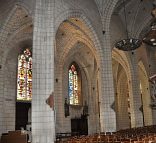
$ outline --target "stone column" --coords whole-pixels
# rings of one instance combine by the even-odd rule
[[[45,101],[49,96],[52,91],[54,91],[54,43],[55,39],[54,30],[54,1],[52,0],[37,0],[36,3],[35,13],[34,20],[33,43],[33,63],[32,68],[33,74],[32,84],[33,82],[32,91],[32,124],[32,142],[35,143],[54,143],[55,137],[55,124],[54,111],[47,105]]]
[[[102,65],[100,66],[103,68],[100,68],[102,74],[101,75],[101,80],[102,84],[101,86],[102,92],[100,95],[100,100],[99,98],[100,106],[100,124],[101,132],[109,132],[116,131],[116,117],[114,109],[111,107],[113,107],[115,103],[114,104],[115,99],[114,90],[113,80],[112,65],[112,56],[110,42],[110,33],[108,29],[107,30],[104,36],[103,41],[104,46],[103,49],[103,57],[100,59],[104,59],[101,62]]]
[[[122,74],[121,72],[118,76],[117,89],[116,99],[117,101],[116,100],[117,105],[116,108],[117,120],[118,118],[117,122],[117,126],[118,130],[121,129],[125,129],[130,128],[130,121],[128,113],[128,99],[127,86],[128,82],[127,80],[127,76],[123,68]]]
[[[3,120],[4,119],[3,110],[4,106],[3,108],[4,93],[4,75],[3,68],[1,68],[5,65],[2,65],[2,54],[0,54],[0,81],[1,79],[0,86],[0,110],[1,108],[0,113],[0,137],[1,135],[4,131],[4,127]],[[0,50],[0,53],[2,53],[2,50]]]
[[[131,114],[131,127],[142,127],[143,125],[143,114],[141,110],[142,106],[141,95],[140,88],[140,84],[138,72],[138,66],[136,57],[136,53],[134,52],[129,52],[130,55],[131,53],[130,57],[131,67],[130,65],[131,75],[131,81],[129,81],[131,86],[130,97]]]

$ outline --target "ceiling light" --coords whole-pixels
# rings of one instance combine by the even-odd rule
[[[130,39],[128,35],[127,24],[126,10],[125,5],[125,0],[123,0],[124,8],[124,16],[125,20],[126,30],[127,38],[119,41],[115,44],[115,47],[119,49],[119,50],[128,51],[134,50],[140,47],[142,43],[139,39],[131,38]]]
[[[138,39],[131,38],[129,39],[124,39],[120,41],[118,41],[115,45],[115,47],[119,49],[119,50],[128,51],[134,50],[138,48],[138,46],[139,48],[142,42]]]
[[[156,40],[153,38],[149,40],[152,42]]]

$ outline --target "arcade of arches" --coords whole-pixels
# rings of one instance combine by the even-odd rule
[[[20,129],[29,130],[32,138],[32,143],[50,143],[54,142],[58,133],[67,133],[92,134],[102,132],[114,132],[123,129],[148,126],[156,124],[156,108],[152,106],[156,99],[153,85],[148,78],[156,73],[156,49],[144,43],[137,49],[132,51],[121,51],[114,47],[115,42],[123,39],[126,35],[126,30],[123,17],[123,0],[79,0],[75,1],[71,0],[42,0],[38,1],[28,0],[0,0],[0,81],[0,136],[9,131],[22,130]],[[152,19],[150,12],[155,1],[125,0],[127,13],[127,27],[130,35],[142,39],[149,27]]]

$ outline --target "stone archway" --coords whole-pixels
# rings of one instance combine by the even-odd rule
[[[121,51],[114,49],[112,52],[112,56],[113,62],[112,67],[113,71],[114,83],[115,101],[115,107],[114,109],[116,113],[116,118],[117,130],[129,128],[131,127],[132,121],[133,121],[131,116],[133,108],[132,105],[133,99],[131,95],[131,85],[129,81],[130,81],[131,74],[130,71],[128,60],[125,53]]]
[[[116,113],[116,120],[117,130],[129,128],[131,127],[131,121],[130,110],[130,106],[129,89],[129,84],[127,76],[125,71],[121,64],[116,61],[115,62],[115,58],[113,61],[113,73],[114,77],[115,97],[115,107],[114,109]]]
[[[16,76],[17,78],[17,61],[19,52],[21,48],[28,46],[32,47],[32,19],[25,8],[19,5],[15,5],[9,15],[7,20],[4,25],[3,30],[0,35],[1,39],[1,49],[2,67],[1,72],[2,77],[1,78],[3,82],[3,95],[2,108],[1,112],[3,112],[1,118],[2,116],[2,123],[0,126],[2,133],[6,132],[9,130],[15,130],[15,121],[16,97],[17,93],[16,91],[17,81]],[[25,25],[23,24],[25,21]],[[9,33],[8,34],[8,35],[5,34]]]
[[[77,18],[73,18],[68,20],[67,20],[62,23],[59,28],[56,35],[56,46],[55,55],[57,63],[56,66],[56,76],[58,81],[55,85],[55,90],[58,96],[56,98],[56,107],[58,112],[56,114],[57,118],[56,129],[57,132],[71,132],[71,125],[70,120],[75,117],[76,117],[80,118],[85,101],[87,103],[89,110],[88,122],[89,126],[88,130],[88,134],[95,133],[100,129],[97,127],[99,119],[98,118],[98,104],[96,99],[97,97],[97,85],[96,80],[99,75],[97,74],[97,70],[99,66],[99,62],[98,64],[99,59],[97,56],[97,52],[94,47],[92,40],[88,37],[87,33],[90,33],[89,30],[81,20]],[[65,119],[64,114],[64,98],[69,96],[68,95],[68,70],[69,64],[73,62],[74,61],[79,65],[82,75],[82,82],[83,86],[82,87],[83,101],[82,106],[78,108],[80,109],[75,109],[71,107],[70,108],[71,115]],[[60,130],[59,131],[60,127],[65,130]],[[94,122],[98,122],[95,125]]]
[[[151,98],[150,93],[149,83],[147,73],[143,64],[141,60],[138,64],[139,70],[140,87],[141,94],[141,96],[140,94],[142,101],[142,109],[141,109],[143,114],[144,124],[144,126],[152,125],[153,121],[152,120],[152,110],[150,106],[151,102]]]

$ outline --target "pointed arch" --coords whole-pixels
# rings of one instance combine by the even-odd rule
[[[21,54],[19,54],[18,59],[18,66],[17,83],[17,100],[27,101],[31,101],[32,97],[32,54],[30,50],[31,49],[25,48],[27,49],[23,50]]]
[[[139,72],[140,86],[140,90],[141,96],[140,94],[142,101],[142,110],[144,121],[144,125],[152,125],[152,113],[150,105],[151,104],[150,89],[149,85],[148,76],[144,65],[142,61],[139,61],[138,66]]]
[[[79,67],[77,63],[76,62],[72,62],[69,67],[68,70],[68,91],[69,101],[70,105],[80,105],[81,103],[81,75]]]

